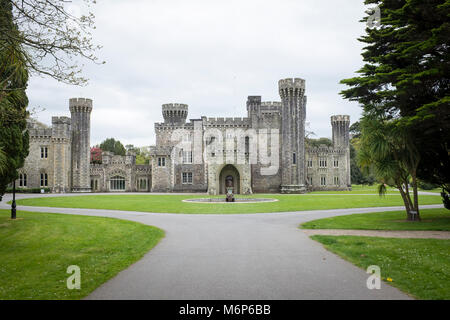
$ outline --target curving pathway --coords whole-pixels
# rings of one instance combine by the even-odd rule
[[[384,282],[380,290],[369,290],[366,286],[367,275],[364,271],[324,249],[322,245],[312,240],[298,228],[299,224],[310,220],[346,214],[401,210],[401,207],[325,210],[278,213],[214,215],[168,214],[86,209],[76,209],[18,206],[19,210],[112,217],[129,220],[156,226],[166,231],[166,237],[139,261],[95,290],[87,299],[254,299],[409,299],[410,297]],[[11,200],[11,195],[5,195],[0,208],[9,208],[6,202]],[[422,208],[439,208],[443,205],[429,205]],[[16,198],[22,198],[41,195],[21,195]]]

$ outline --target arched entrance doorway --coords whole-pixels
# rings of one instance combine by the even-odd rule
[[[225,194],[227,186],[231,186],[233,189],[233,193],[236,194],[240,194],[240,176],[238,170],[232,165],[226,165],[221,171],[219,178],[219,193],[221,194]]]

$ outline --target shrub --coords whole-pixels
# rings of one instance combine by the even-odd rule
[[[41,193],[41,189],[44,189],[44,193],[50,193],[50,188],[16,188],[16,193]],[[12,193],[13,191],[13,189],[12,188],[8,188],[6,191],[6,193]]]

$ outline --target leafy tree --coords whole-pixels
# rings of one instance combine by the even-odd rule
[[[358,40],[366,44],[362,55],[366,64],[358,71],[360,76],[340,81],[352,88],[340,92],[345,98],[361,103],[366,118],[392,130],[387,136],[391,150],[407,149],[409,158],[399,158],[397,162],[398,168],[412,170],[408,172],[411,179],[420,178],[425,181],[430,180],[438,182],[448,194],[450,181],[449,143],[450,139],[450,55],[449,50],[450,18],[450,0],[366,0],[365,3],[378,5],[381,13],[381,24],[379,28],[366,28],[366,34]],[[373,135],[370,131],[362,129],[362,135]],[[418,168],[412,165],[418,159]],[[399,135],[393,139],[392,131]],[[367,22],[368,15],[362,20]],[[406,161],[403,165],[398,161]],[[393,143],[399,143],[394,148]]]
[[[4,172],[6,170],[7,158],[6,154],[5,154],[1,148],[0,149],[0,174]]]
[[[113,138],[109,138],[105,140],[100,144],[99,148],[104,151],[108,151],[118,155],[126,156],[126,150],[122,143],[118,140],[116,140]]]
[[[360,123],[358,122],[356,122],[352,124],[349,129],[349,133],[351,134],[353,139],[358,138],[360,137],[361,133]]]
[[[370,169],[368,170],[361,170],[361,169],[358,163],[358,155],[357,150],[351,142],[350,147],[350,156],[351,182],[352,184],[369,185],[373,185],[376,181],[376,180],[372,173]]]
[[[25,159],[28,154],[28,148],[29,138],[26,129],[26,123],[28,99],[25,92],[27,86],[28,74],[25,62],[26,58],[18,42],[10,40],[12,39],[5,34],[19,35],[20,33],[13,21],[12,14],[12,4],[6,0],[0,0],[0,28],[5,31],[0,32],[0,141],[0,148],[3,152],[4,156],[3,169],[0,173],[0,200],[5,192],[8,184],[17,179],[17,169],[22,167]]]
[[[7,25],[0,25],[0,32],[6,41],[18,44],[17,50],[21,51],[25,59],[26,67],[33,74],[49,76],[61,82],[79,85],[86,84],[87,80],[81,74],[82,59],[98,63],[98,58],[94,55],[100,47],[92,43],[91,33],[94,28],[94,15],[90,10],[96,0],[86,0],[73,2],[65,0],[2,0],[3,5],[7,6],[13,23],[19,27],[19,32],[12,31]],[[86,14],[77,13],[85,10]]]
[[[321,138],[316,139],[310,138],[306,138],[306,143],[308,147],[318,147],[322,145],[329,147],[333,145],[332,141],[328,138],[323,137]]]
[[[150,164],[151,158],[150,150],[149,147],[141,147],[140,149],[139,147],[139,152],[137,154],[136,160],[136,164],[146,164],[146,165]]]

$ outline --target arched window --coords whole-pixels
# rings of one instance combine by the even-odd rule
[[[115,176],[110,179],[110,190],[113,191],[125,191],[125,178],[120,176]]]

